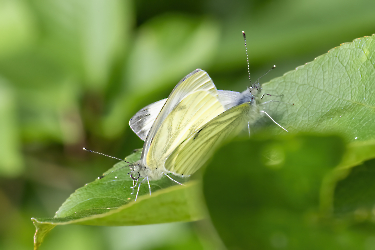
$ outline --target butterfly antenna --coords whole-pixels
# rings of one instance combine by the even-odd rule
[[[249,79],[250,87],[251,85],[251,81],[250,72],[249,65],[248,52],[246,38],[245,32],[243,30],[242,32],[244,40],[245,48],[247,62],[247,66]]]
[[[115,157],[111,156],[98,152],[90,150],[84,147],[83,146],[83,150],[86,151],[97,154],[101,155],[114,159],[121,161],[123,161],[129,164],[131,164],[131,163],[122,159]],[[109,173],[111,173],[115,171],[121,170],[121,169],[129,166],[124,166],[122,167],[117,169],[111,172]],[[107,175],[101,175],[103,176],[99,176],[98,179],[101,179],[105,177]]]
[[[84,147],[83,146],[83,150],[86,151],[97,154],[101,155],[114,159],[121,161],[125,161],[125,162],[130,164],[130,162],[128,162],[122,159],[115,157],[111,156],[98,152],[90,150]]]
[[[270,69],[256,80],[256,83],[259,83],[259,80],[266,75],[271,71],[276,68],[276,65],[272,65],[274,66]]]

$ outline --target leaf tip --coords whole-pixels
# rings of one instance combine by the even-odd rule
[[[36,229],[34,236],[34,250],[38,250],[43,241],[45,237],[55,226],[55,225],[44,223],[39,222],[38,219],[32,217],[31,219]]]

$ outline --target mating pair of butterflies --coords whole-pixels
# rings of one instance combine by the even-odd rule
[[[230,91],[217,90],[213,82],[207,73],[198,68],[186,76],[175,87],[169,97],[149,105],[137,112],[131,119],[129,123],[131,128],[144,142],[143,149],[140,160],[130,165],[132,179],[137,181],[142,180],[157,180],[169,173],[179,176],[186,177],[192,174],[205,164],[220,143],[227,138],[235,135],[258,119],[262,112],[268,115],[260,107],[260,94],[261,88],[259,83],[254,84],[242,93]]]

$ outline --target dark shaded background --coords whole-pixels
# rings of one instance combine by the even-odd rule
[[[370,0],[353,1],[343,0],[231,1],[180,1],[62,0],[0,0],[0,238],[0,249],[31,249],[34,230],[30,217],[51,217],[64,200],[77,188],[94,179],[114,164],[113,160],[83,152],[82,146],[123,158],[134,149],[142,147],[142,141],[132,133],[128,126],[128,120],[137,110],[150,103],[166,97],[181,78],[196,68],[202,68],[208,72],[218,88],[242,91],[248,85],[246,61],[241,30],[247,31],[252,78],[256,79],[274,65],[279,66],[261,80],[265,82],[309,61],[344,42],[373,33],[375,20],[375,2]],[[136,227],[105,228],[82,226],[57,227],[47,238],[42,249],[205,249],[217,249],[215,244],[200,223],[176,223],[171,224]]]

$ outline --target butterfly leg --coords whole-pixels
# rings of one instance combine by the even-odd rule
[[[281,97],[285,96],[283,94],[279,95],[268,94],[266,93],[264,95],[263,93],[261,97],[260,98],[260,100],[261,98],[262,100],[265,95],[270,96]]]
[[[134,201],[136,201],[137,200],[140,189],[141,183],[143,182],[139,182],[137,191],[136,196]]]
[[[266,104],[273,102],[285,103],[286,104],[295,105],[292,103],[285,102],[273,100],[269,100],[269,101],[264,102],[259,105],[263,105]]]
[[[134,193],[135,188],[137,185],[137,183],[134,179],[133,182],[133,186],[131,188],[132,190],[131,195],[135,194]]]
[[[250,138],[250,122],[248,122],[248,132]]]
[[[150,182],[148,176],[146,177],[147,179],[149,191],[150,197],[151,195],[151,189]]]
[[[285,131],[288,132],[288,131],[273,119],[268,113],[264,111],[260,111],[260,112],[265,114],[277,125]]]
[[[166,174],[164,172],[164,175],[174,182],[180,185],[184,185],[183,184],[175,180]]]

